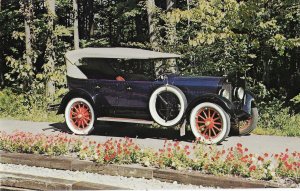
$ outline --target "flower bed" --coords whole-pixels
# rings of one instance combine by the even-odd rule
[[[27,153],[43,154],[56,156],[61,155],[67,155],[76,156],[83,160],[91,160],[101,164],[138,164],[160,168],[170,168],[179,170],[188,169],[216,175],[232,175],[245,177],[249,177],[260,180],[267,180],[283,178],[288,178],[299,183],[300,171],[300,152],[290,152],[287,148],[284,152],[276,154],[266,153],[262,155],[251,153],[240,144],[228,149],[219,149],[214,146],[205,146],[200,144],[194,143],[192,147],[177,142],[165,141],[163,148],[156,151],[152,149],[142,149],[131,138],[115,139],[111,139],[103,143],[99,143],[95,141],[91,141],[67,134],[63,133],[56,135],[35,134],[22,132],[16,132],[11,135],[1,131],[0,136],[0,149],[6,151],[12,152]]]

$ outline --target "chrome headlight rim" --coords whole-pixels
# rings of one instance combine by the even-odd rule
[[[229,100],[230,98],[230,94],[228,90],[224,89],[220,89],[219,94],[221,96]]]
[[[234,90],[234,94],[238,99],[242,100],[243,99],[245,95],[245,91],[244,88],[240,87],[236,87]]]

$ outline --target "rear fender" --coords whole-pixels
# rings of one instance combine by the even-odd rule
[[[74,89],[70,91],[63,97],[63,98],[59,107],[57,114],[63,114],[66,106],[67,106],[68,102],[73,98],[74,98],[78,97],[83,98],[90,102],[90,103],[93,107],[96,113],[97,113],[95,109],[95,102],[92,96],[86,91],[82,89]]]
[[[201,103],[206,102],[214,103],[218,105],[223,108],[225,112],[226,112],[232,117],[234,117],[234,105],[228,100],[218,95],[214,94],[204,94],[194,99],[188,106],[185,113],[185,118],[188,119],[190,114],[190,113],[195,106]]]

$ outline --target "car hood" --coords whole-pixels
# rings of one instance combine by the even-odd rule
[[[202,76],[192,76],[194,77],[186,76],[178,76],[172,75],[170,76],[169,77],[168,75],[170,84],[178,85],[182,85],[184,84],[188,85],[199,84],[206,86],[206,85],[215,86],[221,86],[223,82],[225,79],[224,77],[220,77]]]

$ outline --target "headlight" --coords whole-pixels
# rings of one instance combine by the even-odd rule
[[[244,98],[245,92],[243,88],[241,87],[236,87],[234,91],[235,96],[239,99],[242,100]]]
[[[228,99],[230,98],[230,94],[229,91],[226,90],[226,89],[222,89],[219,91],[219,95],[220,95],[225,98]]]

